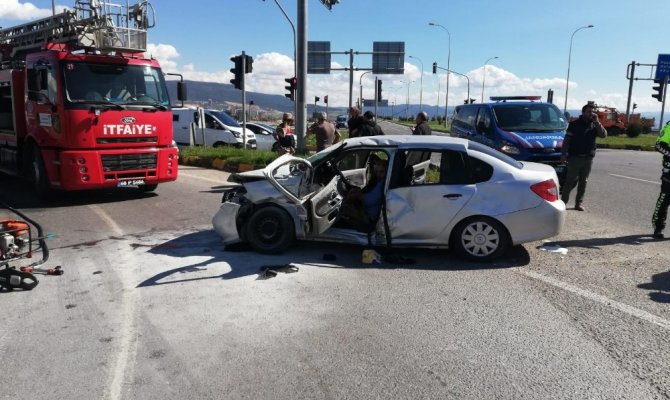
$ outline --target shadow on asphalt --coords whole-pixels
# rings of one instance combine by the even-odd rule
[[[661,303],[670,303],[670,271],[665,272],[653,275],[651,279],[651,282],[638,285],[638,288],[645,289],[652,291],[649,295],[650,300]]]
[[[14,208],[19,209],[44,208],[55,208],[94,204],[115,203],[126,201],[131,201],[155,197],[156,193],[145,193],[141,192],[136,188],[122,188],[111,190],[97,190],[73,192],[56,192],[53,196],[48,199],[42,199],[36,196],[31,186],[24,181],[20,179],[0,173],[0,185],[12,189],[0,191],[0,200]]]
[[[300,241],[296,243],[283,254],[278,256],[260,254],[253,251],[245,243],[224,248],[218,235],[212,229],[188,234],[152,247],[149,253],[179,258],[210,255],[211,259],[198,263],[164,271],[140,283],[137,287],[143,287],[212,279],[228,280],[248,276],[258,275],[258,279],[263,279],[261,272],[263,267],[270,266],[277,268],[291,263],[326,268],[435,270],[446,270],[444,271],[499,269],[523,266],[530,264],[530,255],[523,246],[515,246],[502,258],[494,262],[480,263],[461,260],[447,250],[419,249],[377,249],[385,258],[391,255],[402,262],[397,263],[365,264],[361,262],[361,258],[363,247],[356,245]],[[207,276],[189,277],[189,273],[206,271],[209,264],[226,261],[232,270],[223,274]]]
[[[661,242],[669,239],[654,239],[651,233],[647,234],[630,235],[610,238],[594,238],[574,240],[562,240],[543,243],[543,246],[558,246],[566,248],[573,247],[596,249],[607,246],[622,244],[631,245],[642,245],[651,242]]]

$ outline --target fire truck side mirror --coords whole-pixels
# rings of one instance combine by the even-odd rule
[[[183,101],[187,100],[187,84],[184,82],[181,81],[177,82],[177,94],[178,100]]]

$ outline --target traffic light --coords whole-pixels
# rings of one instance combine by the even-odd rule
[[[284,95],[291,100],[294,101],[295,99],[295,93],[297,86],[297,79],[294,77],[290,78],[285,78],[285,83],[286,81],[289,85],[290,86],[285,86],[285,88],[288,92],[288,93]]]
[[[637,103],[633,103],[633,107],[632,105],[633,111],[638,107]]]
[[[242,57],[238,55],[230,58],[230,59],[234,64],[234,68],[230,69],[230,71],[235,77],[229,81],[236,89],[242,89],[242,82],[244,73],[242,69]]]
[[[651,88],[656,92],[658,92],[656,94],[652,94],[652,97],[656,98],[659,102],[663,102],[663,95],[665,84],[665,79],[656,79],[655,78],[654,83],[658,85]]]
[[[316,96],[315,97],[315,103],[319,102],[320,101],[320,97]]]
[[[549,89],[547,95],[547,103],[553,103],[553,97],[554,91],[551,89]]]
[[[382,101],[382,82],[381,80],[377,80],[377,101],[380,102]]]
[[[328,104],[328,95],[325,95],[324,98],[324,103],[327,104]]]
[[[247,55],[245,55],[246,60],[245,65],[245,73],[252,73],[253,59],[251,56]]]
[[[437,63],[435,62],[433,62],[432,67],[432,73],[435,74],[437,73]]]

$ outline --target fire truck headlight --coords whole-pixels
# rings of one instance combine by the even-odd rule
[[[86,162],[85,158],[80,158],[76,160],[78,161],[77,162],[80,164],[85,164]]]
[[[83,179],[81,180],[85,182],[89,181],[89,176],[87,175],[82,175],[81,179]]]
[[[79,168],[80,173],[86,173],[88,171],[87,167],[83,166]]]

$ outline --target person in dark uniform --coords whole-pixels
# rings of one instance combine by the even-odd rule
[[[375,119],[375,115],[370,111],[366,111],[363,116],[363,119],[358,129],[358,136],[371,136],[384,135],[382,128],[376,123]]]
[[[571,122],[568,126],[562,148],[562,152],[560,161],[567,164],[567,168],[565,184],[562,190],[561,199],[567,205],[572,190],[577,184],[577,192],[575,200],[575,210],[581,211],[585,210],[583,203],[587,182],[591,169],[596,150],[596,137],[606,137],[607,133],[603,125],[599,122],[597,114],[594,110],[594,104],[588,104],[582,107],[582,113],[579,118]]]

